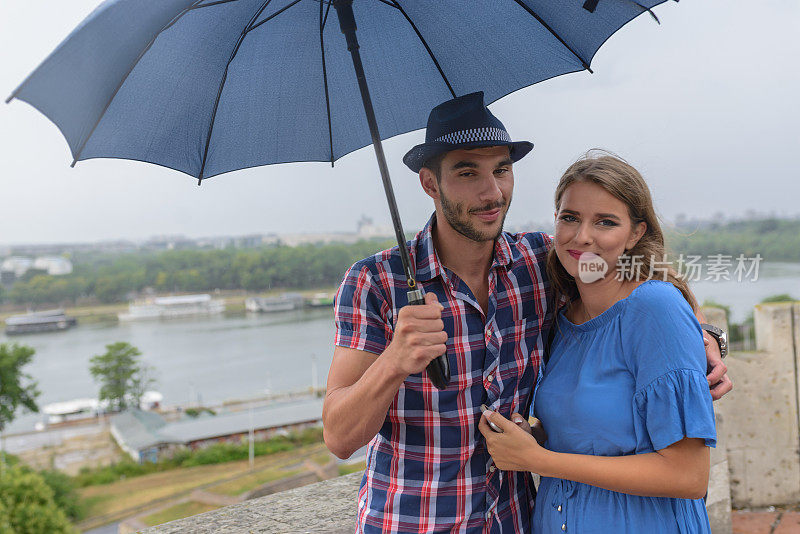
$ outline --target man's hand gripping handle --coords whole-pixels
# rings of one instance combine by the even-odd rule
[[[426,369],[427,375],[435,387],[441,390],[446,388],[450,380],[450,369],[449,362],[446,351],[445,353],[431,360]],[[425,304],[424,289],[421,288],[407,292],[408,301],[409,305],[421,305]]]

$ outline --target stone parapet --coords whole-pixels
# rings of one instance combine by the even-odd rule
[[[351,534],[355,531],[357,495],[362,473],[354,473],[318,483],[252,500],[147,529],[141,532],[148,534],[242,534],[259,533],[280,534],[284,533]]]
[[[727,430],[732,505],[738,508],[777,505],[789,505],[800,502],[800,427],[798,423],[798,365],[800,361],[797,348],[800,344],[800,303],[757,304],[754,311],[756,342],[756,352],[733,352],[726,362],[735,384],[734,390],[717,404],[717,411],[722,414]]]

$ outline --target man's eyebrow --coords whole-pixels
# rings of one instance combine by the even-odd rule
[[[512,159],[508,158],[508,159],[502,161],[497,164],[497,168],[506,166],[511,165],[514,163]]]
[[[475,162],[464,160],[463,160],[456,163],[452,166],[452,169],[455,170],[463,168],[477,168],[478,164]]]

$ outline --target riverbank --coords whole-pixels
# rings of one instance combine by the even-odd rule
[[[335,294],[336,287],[320,287],[311,289],[280,289],[272,291],[252,293],[244,290],[209,291],[214,298],[224,299],[226,304],[224,315],[233,316],[246,314],[245,299],[249,297],[275,297],[287,292],[297,293],[305,297],[311,297],[318,293],[324,293]],[[118,314],[128,312],[128,302],[124,303],[102,304],[91,304],[63,307],[56,304],[48,304],[37,306],[37,309],[44,309],[63,308],[68,316],[78,319],[79,324],[118,323]],[[0,305],[0,322],[4,322],[8,317],[25,314],[28,310],[24,306]],[[175,295],[177,293],[165,293],[152,296],[158,297]],[[187,294],[187,292],[180,292],[179,294]],[[203,293],[203,290],[196,293]]]

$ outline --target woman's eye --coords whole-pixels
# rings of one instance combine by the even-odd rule
[[[619,225],[614,221],[607,219],[606,219],[599,221],[600,226],[614,227]]]
[[[570,215],[562,215],[559,219],[565,222],[573,222],[577,220],[574,216]]]

